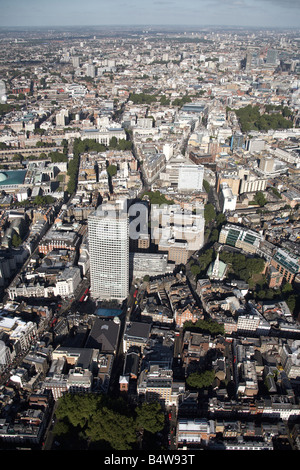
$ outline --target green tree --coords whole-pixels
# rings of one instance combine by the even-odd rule
[[[205,271],[208,267],[211,262],[212,262],[214,255],[214,250],[211,248],[204,250],[198,257],[198,259],[197,261],[200,267],[201,272]]]
[[[261,273],[264,268],[265,264],[265,261],[261,258],[250,258],[246,259],[246,269],[251,277],[253,274],[257,274]]]
[[[37,135],[43,135],[45,134],[45,130],[40,128],[35,128],[34,130],[34,134]]]
[[[128,450],[137,444],[136,423],[133,412],[129,410],[126,402],[122,399],[114,399],[106,395],[98,395],[90,393],[81,395],[73,394],[65,394],[59,399],[55,413],[57,421],[54,430],[57,436],[63,436],[63,443],[69,447],[71,442],[75,442],[75,446],[80,439],[87,446],[92,444],[96,446],[107,447],[117,450]]]
[[[50,152],[48,156],[51,160],[52,163],[61,162],[66,162],[68,161],[68,157],[64,153],[56,152]]]
[[[162,95],[160,99],[160,103],[162,106],[166,106],[170,105],[170,101],[171,100],[167,99],[165,95]]]
[[[297,298],[296,295],[290,295],[286,300],[286,302],[292,314],[294,313],[296,306],[297,302]]]
[[[187,102],[188,103],[192,101],[190,96],[187,94],[181,98],[177,98],[171,103],[175,106],[183,107]]]
[[[107,168],[107,172],[110,177],[112,177],[116,175],[117,173],[117,166],[115,165],[109,165]]]
[[[235,111],[236,114],[239,120],[242,132],[248,132],[251,130],[260,130],[279,129],[281,128],[285,129],[293,127],[293,122],[285,117],[291,117],[291,111],[286,107],[278,107],[274,108],[267,105],[265,109],[268,111],[264,114],[261,114],[260,111],[259,106],[255,106],[248,105]],[[279,113],[275,113],[272,111],[276,110],[280,111]],[[270,110],[273,113],[269,114]]]
[[[41,141],[39,141],[36,143],[36,147],[55,147],[56,144],[54,143],[45,142]]]
[[[16,248],[22,243],[22,240],[19,234],[15,233],[14,233],[12,237],[12,238],[11,242],[13,247]]]
[[[116,149],[118,145],[118,141],[116,137],[114,135],[110,140],[109,144],[109,148],[112,149]]]
[[[153,403],[149,403],[145,402],[136,408],[136,415],[137,413],[136,424],[137,428],[145,430],[153,434],[161,431],[164,427],[164,413],[160,403],[157,402]]]
[[[199,273],[200,275],[201,270],[199,265],[197,264],[193,264],[190,269],[192,274],[196,277]]]
[[[292,291],[293,293],[293,288],[291,284],[286,282],[282,287],[281,292],[282,290],[282,294],[287,294],[289,295]]]
[[[209,333],[213,335],[225,334],[224,333],[224,325],[215,321],[211,320],[205,320],[199,319],[194,323],[191,321],[186,321],[183,326],[184,330],[202,332]]]
[[[24,157],[23,156],[22,154],[18,153],[16,153],[13,158],[13,161],[19,161],[20,163],[22,162]]]
[[[257,297],[261,300],[265,299],[266,295],[266,291],[263,289],[262,289],[257,293]]]
[[[217,214],[216,221],[217,226],[219,227],[225,223],[226,221],[226,215],[225,217],[224,213],[221,212]]]
[[[72,426],[76,427],[78,426],[82,428],[87,424],[96,411],[100,405],[102,400],[98,395],[88,394],[81,395],[71,394],[64,394],[60,399],[58,403],[58,407],[55,413],[57,418],[60,420],[65,420],[69,421]]]
[[[265,265],[265,261],[261,258],[248,258],[244,255],[240,253],[233,253],[222,251],[220,254],[220,259],[224,262],[230,266],[231,270],[238,278],[243,280],[247,282],[254,274],[260,274],[263,270]]]
[[[278,188],[272,187],[271,188],[271,189],[274,195],[278,197],[280,199],[282,199],[282,197],[278,190],[276,189]]]
[[[86,428],[85,433],[88,438],[91,442],[104,441],[108,442],[111,448],[117,450],[128,450],[132,449],[132,446],[137,440],[135,429],[135,423],[133,417],[127,416],[117,412],[105,406],[96,411],[91,417]]]
[[[282,109],[282,115],[284,118],[289,117],[293,116],[292,115],[292,111],[286,106]]]
[[[175,201],[167,199],[163,194],[161,194],[159,190],[155,190],[157,191],[146,191],[143,195],[143,199],[146,195],[149,198],[150,202],[150,204],[157,205],[162,205],[167,204],[171,205],[175,203],[173,202]]]
[[[210,189],[210,184],[205,180],[203,180],[203,186],[206,192],[209,193]]]
[[[70,424],[62,420],[58,420],[60,421],[56,421],[53,430],[53,434],[56,436],[61,436],[69,434],[70,430]]]
[[[213,204],[209,203],[207,203],[204,208],[204,214],[205,222],[208,223],[212,222],[216,217],[216,212],[214,207]]]
[[[212,370],[208,370],[201,373],[197,372],[192,373],[187,377],[186,382],[189,387],[194,388],[200,389],[209,387],[213,382],[215,377],[215,372]]]
[[[219,237],[219,231],[217,229],[213,229],[210,235],[209,241],[213,243],[217,241],[218,241]]]
[[[68,173],[69,179],[68,183],[67,190],[69,194],[73,194],[76,191],[78,173],[80,160],[80,154],[85,152],[89,150],[103,151],[103,146],[96,142],[91,139],[86,139],[82,141],[79,137],[74,140],[73,151],[73,155],[74,153],[73,159],[69,161],[68,168]]]
[[[0,116],[4,115],[12,111],[13,109],[14,108],[10,105],[5,103],[6,104],[0,104]]]
[[[132,150],[132,142],[128,140],[123,139],[119,139],[117,146],[117,150],[124,151]]]
[[[49,195],[45,196],[44,196],[39,195],[34,198],[33,203],[38,206],[42,206],[52,204],[55,202],[55,198]]]
[[[131,93],[129,96],[129,101],[131,101],[135,104],[150,104],[154,102],[156,102],[156,96],[145,93],[141,93],[135,94],[137,93]]]
[[[267,201],[264,195],[261,191],[259,191],[255,194],[254,201],[255,203],[262,207],[267,203]]]

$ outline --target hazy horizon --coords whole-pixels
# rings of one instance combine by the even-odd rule
[[[52,0],[51,3],[45,0],[1,0],[0,19],[0,27],[4,28],[59,27],[129,27],[140,26],[165,27],[179,25],[189,27],[230,27],[253,28],[300,28],[300,0],[185,0],[184,4],[179,0],[158,0],[143,2],[136,0],[89,0],[84,3],[80,0]]]

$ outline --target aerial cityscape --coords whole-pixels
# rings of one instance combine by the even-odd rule
[[[176,463],[191,464],[196,451],[300,450],[300,52],[299,8],[291,0],[279,21],[283,1],[265,0],[255,13],[263,23],[254,23],[255,0],[212,2],[200,23],[195,2],[188,1],[180,24],[178,1],[154,2],[158,9],[139,17],[132,1],[125,9],[116,1],[116,22],[104,7],[102,26],[94,26],[93,1],[86,7],[80,24],[80,2],[75,1],[73,16],[68,18],[68,2],[61,6],[61,15],[55,22],[56,2],[40,10],[34,0],[27,5],[38,9],[34,19],[22,9],[25,4],[16,0],[3,5],[0,34],[0,450],[100,450],[112,455],[125,451],[153,453],[150,464]],[[210,19],[220,6],[219,19],[225,4],[224,23]],[[105,462],[136,466],[138,460],[112,460]],[[157,15],[174,6],[169,18]],[[14,18],[9,8],[21,8]],[[171,452],[176,460],[163,460]]]

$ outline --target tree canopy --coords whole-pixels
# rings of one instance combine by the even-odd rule
[[[110,177],[112,177],[116,175],[117,173],[117,166],[112,164],[107,167],[107,172]]]
[[[252,130],[265,131],[272,129],[287,129],[293,127],[293,122],[285,117],[290,117],[289,108],[285,109],[284,115],[280,112],[269,112],[274,111],[266,107],[265,110],[268,111],[261,115],[259,106],[254,106],[248,105],[244,107],[233,111],[238,117],[242,132],[248,132]]]
[[[4,103],[2,104],[1,102],[0,107],[0,116],[4,115],[10,112],[15,108],[9,104]]]
[[[17,247],[22,243],[22,240],[19,234],[15,233],[14,233],[12,237],[12,246],[16,248]]]
[[[139,431],[145,430],[150,436],[162,430],[164,426],[165,415],[161,406],[158,402],[152,403],[145,403],[130,407],[126,401],[122,398],[113,399],[107,395],[85,394],[64,394],[59,400],[55,414],[57,419],[53,431],[54,435],[62,439],[62,441],[70,445],[70,441],[75,437],[75,443],[80,438],[81,442],[85,443],[85,448],[107,448],[117,450],[128,450],[138,448],[139,443],[138,440]]]
[[[215,372],[212,370],[207,370],[201,373],[197,372],[192,373],[187,377],[186,382],[189,387],[194,388],[200,389],[208,387],[213,383],[215,376]]]
[[[206,192],[209,193],[209,192],[211,188],[209,183],[207,182],[209,181],[203,180],[203,186]]]
[[[149,199],[151,204],[155,205],[159,205],[168,204],[170,205],[175,203],[171,200],[169,200],[162,194],[161,194],[159,190],[155,190],[157,191],[146,191],[143,195],[143,197],[148,196]]]
[[[184,330],[200,332],[207,333],[214,335],[224,334],[224,325],[217,322],[213,320],[207,320],[199,319],[194,323],[190,320],[191,321],[186,321],[183,326]]]
[[[205,222],[208,223],[209,223],[215,220],[216,216],[216,212],[213,204],[211,203],[207,203],[204,208],[204,214]]]
[[[114,136],[113,136],[110,141],[109,145],[109,149],[116,150],[124,151],[133,149],[132,148],[132,142],[129,141],[124,139],[119,139],[119,140]]]
[[[261,207],[263,207],[267,202],[267,200],[264,194],[260,191],[257,191],[254,198],[254,202],[260,206]]]
[[[180,98],[175,98],[172,103],[175,106],[183,107],[186,103],[192,102],[191,97],[186,94],[186,95]]]
[[[55,200],[54,196],[48,195],[43,196],[39,195],[35,197],[33,201],[33,204],[40,206],[46,206],[44,205],[54,204]]]
[[[135,104],[150,104],[154,102],[156,102],[156,96],[150,94],[144,93],[131,93],[129,97],[129,100],[133,102]]]
[[[50,152],[48,156],[51,158],[51,162],[54,163],[63,162],[67,162],[68,160],[68,156],[63,153],[57,152]]]
[[[163,106],[169,106],[170,104],[170,100],[164,95],[163,94],[160,98],[160,104]]]
[[[85,431],[87,438],[94,442],[104,441],[108,442],[111,448],[117,450],[130,450],[136,441],[135,423],[133,417],[124,415],[104,405],[102,408],[96,410],[90,418],[87,424]]]
[[[148,403],[146,402],[136,408],[136,412],[137,416],[136,423],[139,428],[142,428],[151,433],[155,433],[161,431],[164,426],[164,414],[162,413],[161,406],[158,402],[152,403]]]
[[[265,261],[261,258],[255,257],[248,257],[241,253],[236,253],[228,252],[223,250],[220,254],[220,260],[221,260],[230,266],[231,272],[240,279],[248,282],[251,277],[255,274],[260,274],[263,270],[265,265]]]

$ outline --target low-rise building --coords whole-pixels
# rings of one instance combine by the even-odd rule
[[[160,402],[164,406],[168,407],[172,402],[172,396],[173,374],[172,370],[168,369],[162,368],[155,364],[156,365],[151,365],[149,369],[142,370],[138,378],[137,387],[137,393],[140,399],[149,402]]]
[[[81,280],[81,275],[80,268],[75,266],[71,266],[73,267],[68,267],[61,272],[57,278],[55,291],[57,296],[61,296],[63,298],[74,295],[75,292]]]
[[[141,353],[143,353],[145,347],[149,339],[151,330],[151,324],[139,322],[128,322],[126,325],[123,337],[123,351],[126,352],[133,346],[138,347]]]
[[[39,252],[45,255],[51,251],[55,249],[64,249],[73,251],[77,251],[78,247],[79,247],[80,239],[77,232],[72,230],[67,231],[63,230],[58,230],[52,227],[46,234],[41,241],[38,248]]]
[[[271,261],[271,265],[284,277],[287,282],[291,283],[296,275],[297,275],[300,269],[300,264],[299,257],[281,248],[277,248],[277,249]]]
[[[260,246],[260,242],[264,240],[264,236],[259,233],[241,226],[230,224],[226,224],[221,230],[219,236],[219,243],[239,248],[248,253],[256,253]]]
[[[199,445],[207,446],[210,440],[216,436],[215,423],[213,420],[201,419],[191,419],[179,418],[177,423],[176,438],[178,448],[193,446],[201,446]]]

